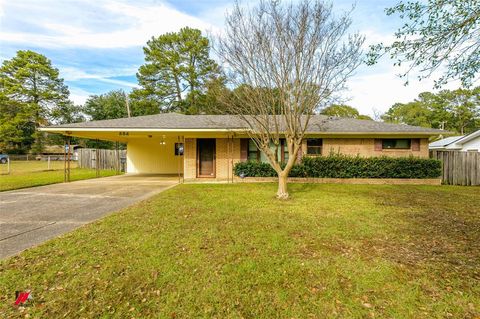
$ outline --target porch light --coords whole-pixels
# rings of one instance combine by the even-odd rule
[[[167,136],[163,135],[162,138],[162,139],[159,144],[162,145],[166,145],[165,137]]]

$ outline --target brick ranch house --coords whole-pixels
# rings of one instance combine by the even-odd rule
[[[238,117],[230,115],[185,115],[172,113],[153,115],[52,126],[40,130],[70,136],[127,143],[127,173],[146,174],[182,174],[186,180],[207,178],[221,180],[233,179],[233,167],[238,161],[255,160],[266,161],[265,157],[248,137],[245,126]],[[445,134],[442,130],[404,125],[391,124],[373,121],[330,117],[316,115],[311,118],[299,156],[321,156],[336,153],[369,157],[386,155],[396,157],[413,156],[426,158],[429,156],[428,143],[430,137]],[[288,158],[287,144],[282,141],[279,157],[283,160]]]

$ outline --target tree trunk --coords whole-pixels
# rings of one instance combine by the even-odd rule
[[[278,183],[277,198],[280,199],[288,199],[289,196],[287,188],[287,180],[288,174],[284,174],[282,173],[278,175]]]

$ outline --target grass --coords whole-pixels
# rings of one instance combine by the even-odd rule
[[[473,318],[480,316],[480,193],[478,188],[446,186],[366,185],[291,185],[292,198],[285,202],[274,200],[275,184],[242,184],[229,185],[181,185],[64,236],[53,240],[0,263],[0,312],[7,317],[79,317],[240,318]],[[15,290],[32,289],[35,302],[21,309],[12,306]]]
[[[63,182],[64,179],[63,162],[51,161],[50,166],[51,170],[47,170],[48,166],[46,161],[11,161],[11,173],[7,175],[7,165],[3,164],[0,165],[0,191],[4,191],[29,187],[45,185]],[[76,168],[76,164],[74,161],[71,165],[71,181],[95,178],[97,172],[93,169]],[[106,170],[102,170],[99,174],[103,177],[115,175],[116,171]]]
[[[50,161],[50,170],[47,161],[31,161],[10,161],[10,175],[19,175],[27,173],[44,171],[53,170],[64,170],[64,161]],[[0,176],[8,173],[8,164],[0,164]],[[73,160],[71,163],[71,168],[77,168],[77,163]]]

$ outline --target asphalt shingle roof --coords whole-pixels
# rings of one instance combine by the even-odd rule
[[[244,129],[246,126],[242,119],[233,115],[186,115],[175,113],[164,113],[160,114],[108,120],[92,121],[79,123],[51,126],[47,128],[74,128],[79,129],[84,128],[89,130],[109,128],[116,129],[176,129],[180,130],[185,129]],[[362,120],[346,118],[330,117],[322,115],[315,115],[311,117],[308,127],[307,133],[325,132],[338,133],[342,132],[349,133],[379,133],[383,132],[404,133],[420,133],[445,134],[446,132],[442,130],[399,124],[395,124],[366,120]]]

